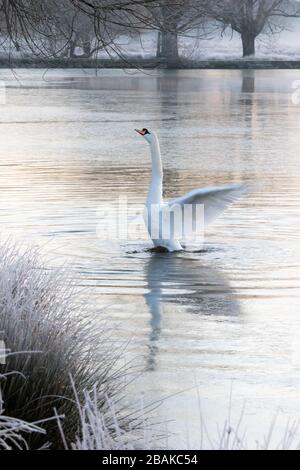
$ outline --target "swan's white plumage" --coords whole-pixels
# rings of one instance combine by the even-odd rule
[[[168,202],[168,206],[171,208],[175,206],[179,206],[183,208],[186,205],[204,205],[204,222],[206,226],[211,223],[224,212],[226,208],[236,201],[244,192],[244,186],[240,184],[234,184],[218,187],[212,187],[196,189],[177,199]]]
[[[164,224],[168,223],[170,211],[174,210],[183,212],[185,206],[189,205],[193,208],[190,213],[190,217],[194,218],[196,213],[194,208],[200,205],[204,206],[204,225],[211,223],[231,204],[237,200],[243,193],[246,190],[242,184],[235,184],[218,187],[212,187],[196,189],[177,199],[164,203],[162,194],[163,176],[162,162],[159,143],[156,134],[145,129],[138,131],[147,141],[150,145],[152,162],[152,173],[150,186],[146,206],[146,210],[144,220],[155,247],[165,247],[169,252],[182,250],[180,239],[174,236],[174,231],[170,226],[168,231],[170,234],[167,239],[163,237],[163,233],[166,233]],[[159,213],[159,220],[158,224],[152,220],[151,212],[154,205]],[[182,234],[185,237],[191,234],[186,232],[186,227],[194,227],[192,219],[182,227]],[[156,229],[157,236],[153,237],[153,230],[154,226]],[[186,219],[186,212],[184,216]]]

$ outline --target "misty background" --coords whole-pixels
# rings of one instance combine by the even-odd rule
[[[295,60],[300,60],[300,4],[298,0],[159,0],[90,0],[51,0],[46,2],[42,0],[0,0],[0,29],[1,33],[0,56],[4,65],[13,60],[21,61],[27,58],[63,60],[67,66],[69,61],[96,60],[116,61],[121,58],[123,66],[130,66],[134,60],[141,66],[145,65],[145,60],[152,60],[152,65],[176,68],[178,66],[209,59],[225,59],[253,58]]]

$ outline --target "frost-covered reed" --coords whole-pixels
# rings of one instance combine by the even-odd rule
[[[109,441],[103,440],[108,445],[120,432],[125,433],[139,425],[141,419],[130,412],[120,411],[117,428],[114,415],[109,409],[113,403],[119,403],[123,385],[121,378],[125,371],[114,367],[117,357],[116,349],[108,343],[109,339],[105,325],[88,315],[71,282],[67,279],[66,272],[46,269],[35,249],[21,250],[9,243],[0,245],[0,330],[8,352],[5,365],[0,366],[0,385],[3,403],[0,439],[10,428],[11,438],[6,434],[8,446],[18,446],[18,439],[14,439],[16,432],[20,437],[20,443],[32,449],[37,449],[48,445],[53,449],[65,448],[65,444],[86,447],[86,425],[91,416],[88,412],[88,407],[92,405],[100,424],[109,434]],[[78,403],[85,400],[86,404],[83,409],[85,413],[79,412]],[[94,420],[93,424],[95,431],[98,425]],[[59,419],[52,419],[56,416],[64,417]],[[74,388],[78,393],[74,397]],[[90,390],[94,394],[91,400]]]
[[[26,435],[36,433],[45,435],[46,431],[40,427],[34,424],[28,423],[19,419],[10,417],[5,415],[4,404],[0,394],[0,450],[9,450],[13,449],[18,450],[29,450],[28,444],[26,440]],[[4,380],[8,377],[0,375],[0,380]]]

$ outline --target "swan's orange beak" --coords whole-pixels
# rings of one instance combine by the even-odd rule
[[[140,130],[136,129],[134,130],[142,136],[144,136],[146,132],[144,130]]]

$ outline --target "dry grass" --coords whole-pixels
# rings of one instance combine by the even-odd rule
[[[15,353],[8,355],[5,365],[0,366],[0,384],[5,410],[6,420],[24,425],[13,429],[19,433],[21,441],[26,433],[26,445],[32,449],[37,449],[49,444],[52,449],[65,448],[57,420],[51,419],[55,413],[65,418],[59,421],[67,443],[75,442],[79,445],[83,420],[83,415],[78,412],[78,400],[86,400],[91,403],[89,391],[94,390],[93,407],[105,417],[105,425],[112,437],[118,432],[113,423],[114,419],[112,415],[107,413],[109,402],[119,403],[122,390],[121,376],[125,372],[114,367],[117,356],[111,345],[106,344],[108,336],[104,326],[95,327],[99,322],[92,321],[76,294],[75,288],[62,271],[47,270],[35,250],[21,251],[10,244],[0,245],[0,330],[7,349]],[[139,425],[140,419],[129,413],[120,413],[118,426],[126,431]],[[41,423],[38,427],[26,423]],[[78,392],[74,399],[74,386]]]

